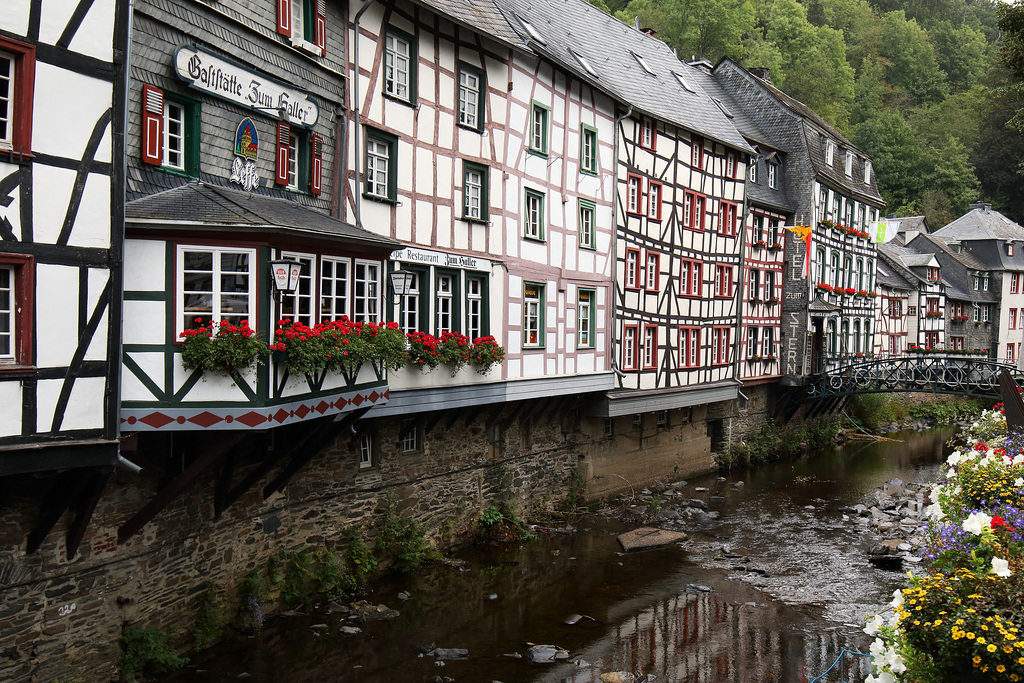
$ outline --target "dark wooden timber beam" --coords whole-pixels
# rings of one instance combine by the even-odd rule
[[[265,445],[266,451],[263,460],[257,467],[243,478],[241,482],[234,487],[226,494],[221,511],[222,513],[245,494],[253,485],[274,468],[283,457],[283,450],[267,448]]]
[[[66,556],[69,561],[76,556],[77,552],[104,488],[114,468],[106,468],[96,472],[91,477],[91,485],[84,493],[79,509],[66,538]]]
[[[122,543],[139,531],[173,500],[205,470],[243,438],[245,434],[241,432],[222,432],[209,439],[199,456],[177,476],[172,479],[150,502],[118,529],[118,542]]]
[[[27,553],[32,554],[37,550],[64,513],[68,510],[74,500],[78,497],[90,478],[83,475],[81,471],[70,470],[62,473],[58,476],[41,507],[39,521],[36,527],[29,535],[27,539]]]
[[[362,417],[370,408],[365,408],[350,412],[339,422],[335,423],[333,418],[322,418],[322,422],[314,429],[310,430],[309,435],[303,442],[290,450],[291,458],[281,473],[263,488],[263,496],[265,500],[275,492],[283,489],[294,475],[320,453],[323,447],[344,430],[348,429],[353,423]]]

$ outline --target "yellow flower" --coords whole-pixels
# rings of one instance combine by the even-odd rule
[[[967,632],[966,636],[967,638],[972,640],[975,638],[975,634],[972,632]]]
[[[987,647],[988,652],[993,653],[997,651],[997,647],[993,644],[989,644]]]

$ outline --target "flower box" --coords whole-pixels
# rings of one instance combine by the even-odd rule
[[[768,246],[769,251],[777,252],[782,251],[784,247],[782,243],[781,242],[770,245],[769,248]]]
[[[766,248],[766,241],[764,240],[758,240],[754,242],[753,246],[757,249],[762,249]]]

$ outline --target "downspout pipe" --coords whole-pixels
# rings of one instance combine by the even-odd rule
[[[746,263],[747,230],[750,213],[750,202],[744,193],[744,206],[739,239],[739,283],[735,294],[737,309],[737,333],[734,346],[734,378],[742,387],[742,380],[740,379],[742,364],[740,360],[740,353],[742,349],[742,333],[744,329],[743,291],[745,287]]]
[[[359,63],[360,19],[372,4],[374,0],[362,0],[363,4],[354,17],[353,44],[352,54],[353,58],[352,81],[353,96],[352,101],[353,123],[354,127],[353,134],[354,173],[355,185],[354,189],[355,221],[357,227],[363,228],[361,217],[361,203],[362,193],[360,189],[360,163],[361,115],[359,77],[360,61]]]
[[[615,337],[619,327],[616,312],[618,305],[616,300],[618,291],[617,274],[618,270],[617,241],[618,230],[616,223],[618,196],[618,176],[619,164],[620,126],[623,121],[631,116],[634,107],[630,103],[625,113],[615,119],[613,134],[613,148],[615,172],[613,176],[613,227],[611,244],[612,272],[611,280],[612,288],[611,294],[612,298],[613,334],[611,360],[611,367],[615,375],[621,379],[626,376],[619,366]]]

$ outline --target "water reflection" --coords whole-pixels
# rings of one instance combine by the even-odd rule
[[[951,430],[902,435],[904,443],[856,444],[815,457],[731,476],[725,486],[711,477],[690,484],[717,488],[725,497],[719,522],[693,526],[690,547],[621,555],[614,536],[622,527],[598,521],[572,535],[548,534],[523,546],[476,548],[460,554],[466,569],[437,565],[411,575],[388,577],[375,586],[370,600],[402,611],[399,619],[366,622],[360,635],[346,639],[338,633],[339,617],[297,617],[276,621],[258,638],[240,638],[210,650],[167,681],[233,681],[246,672],[252,681],[429,681],[440,675],[458,682],[597,682],[601,673],[622,670],[654,674],[658,681],[705,682],[809,681],[825,671],[843,649],[864,650],[867,638],[859,631],[864,615],[887,601],[903,574],[872,569],[865,560],[867,540],[855,520],[844,520],[840,507],[854,504],[891,477],[920,482],[933,479]],[[556,644],[571,653],[568,660],[542,666],[510,655],[524,654],[531,643]],[[821,682],[862,680],[868,672],[866,658],[849,656]],[[470,658],[439,665],[415,646],[433,642],[437,647],[469,649]],[[765,573],[738,570],[721,559],[723,550],[750,558],[748,567]],[[687,593],[686,584],[705,584],[712,593]],[[574,613],[594,618],[570,626],[563,622]],[[315,623],[329,624],[326,633],[309,629]],[[407,603],[396,599],[401,590],[413,595]]]

